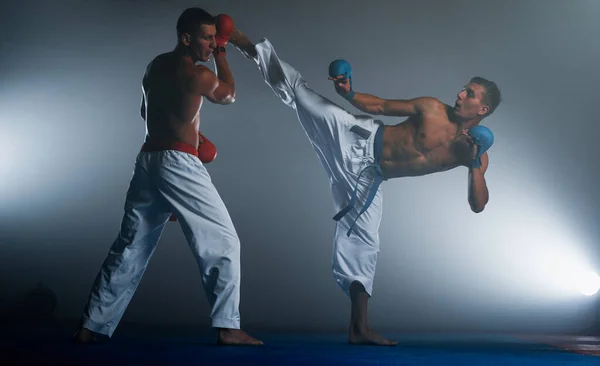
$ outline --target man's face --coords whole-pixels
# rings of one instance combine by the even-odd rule
[[[468,83],[457,95],[457,99],[454,106],[455,115],[463,119],[483,118],[489,110],[489,106],[482,104],[482,100],[485,90],[483,86],[473,83]]]
[[[184,43],[189,49],[191,54],[196,61],[208,62],[216,46],[215,37],[216,33],[216,29],[215,25],[202,24],[198,29],[187,37],[184,38]]]

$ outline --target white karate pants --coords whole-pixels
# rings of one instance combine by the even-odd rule
[[[126,197],[125,211],[120,230],[96,278],[84,311],[83,326],[91,331],[111,337],[137,288],[171,213],[175,213],[200,268],[203,286],[211,307],[211,321],[213,327],[239,329],[240,325],[239,303],[240,297],[240,242],[230,216],[205,167],[195,155],[173,150],[140,152],[136,160],[134,171]]]
[[[255,60],[266,82],[277,96],[287,105],[295,109],[299,120],[329,177],[335,212],[341,211],[348,203],[358,181],[357,202],[365,202],[375,172],[367,170],[359,177],[360,173],[367,167],[375,163],[375,154],[374,147],[376,132],[383,123],[368,116],[354,115],[309,88],[299,72],[278,57],[272,45],[266,38],[256,45],[257,56]],[[373,281],[379,249],[379,229],[382,212],[382,184],[378,186],[373,202],[364,213],[359,216],[354,226],[352,235],[346,235],[360,211],[360,204],[336,223],[334,241],[332,267],[334,278],[343,291],[349,296],[350,285],[357,280],[364,286],[368,294],[372,295]]]

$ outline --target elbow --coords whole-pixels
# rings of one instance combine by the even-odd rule
[[[486,200],[481,200],[480,202],[474,201],[476,202],[470,202],[470,207],[472,211],[473,212],[478,214],[484,211],[486,204],[487,206],[488,199],[484,199]]]
[[[226,105],[232,104],[234,103],[236,99],[236,95],[235,90],[232,90],[232,91],[219,100],[219,104]]]
[[[489,194],[486,186],[482,189],[480,188],[476,190],[470,190],[468,200],[471,210],[475,213],[481,213],[485,208],[489,200]]]
[[[225,105],[229,105],[234,103],[235,101],[235,96],[230,96],[232,97],[228,97],[221,100],[220,104]]]
[[[484,205],[471,205],[471,211],[477,214],[483,212],[483,211],[485,207]]]
[[[389,110],[386,106],[385,102],[382,102],[382,103],[375,105],[371,108],[372,110],[372,112],[371,113],[376,115],[391,116],[391,114]]]
[[[385,115],[385,108],[382,107],[384,106],[378,105],[366,105],[363,111],[370,114],[375,115]]]
[[[236,93],[235,88],[232,88],[232,89],[228,96],[227,97],[227,104],[231,104],[235,102],[236,98]]]

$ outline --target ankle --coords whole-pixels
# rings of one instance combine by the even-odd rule
[[[363,334],[367,332],[368,331],[368,327],[366,323],[367,322],[351,322],[350,327],[350,332],[354,334]]]
[[[221,334],[228,334],[235,333],[240,331],[239,329],[223,328],[218,328],[218,332]]]
[[[90,335],[95,334],[95,333],[88,329],[84,327],[80,327],[76,333],[76,334],[83,335]]]

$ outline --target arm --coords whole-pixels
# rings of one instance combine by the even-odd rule
[[[225,105],[233,103],[235,100],[235,89],[225,81],[222,80],[208,68],[201,66],[197,66],[196,72],[192,81],[193,86],[192,87],[194,92],[203,96],[213,103],[218,104]]]
[[[352,89],[352,70],[350,64],[345,60],[339,59],[332,62],[329,66],[329,80],[333,80],[336,92],[350,102],[353,106],[362,111],[370,114],[401,117],[408,117],[420,114],[440,103],[437,99],[430,97],[421,97],[408,100],[394,100],[384,99],[368,94],[354,92]]]
[[[394,100],[384,99],[368,94],[358,93],[354,93],[354,97],[348,101],[359,110],[370,114],[400,117],[406,117],[420,114],[431,108],[438,102],[435,98],[429,97],[421,97],[408,100]]]
[[[211,102],[221,104],[232,104],[235,100],[235,84],[232,72],[229,68],[227,60],[224,51],[214,56],[215,67],[217,71],[217,76],[219,84],[212,94],[206,95]]]
[[[215,39],[216,47],[213,53],[213,57],[216,71],[216,75],[211,72],[204,72],[208,88],[203,95],[211,102],[224,105],[233,103],[235,100],[235,84],[234,79],[226,58],[226,46],[234,27],[233,21],[230,16],[224,14],[220,14],[215,17],[216,34]]]
[[[483,211],[489,199],[489,194],[484,175],[487,169],[489,162],[487,151],[481,157],[481,166],[477,168],[473,167],[469,167],[468,201],[473,212],[478,213]]]

